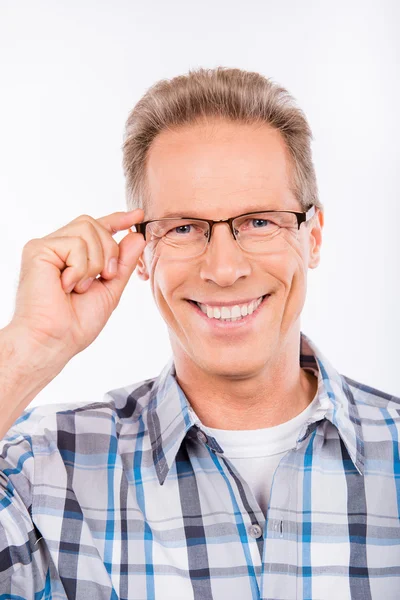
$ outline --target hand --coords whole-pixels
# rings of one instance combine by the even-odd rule
[[[16,297],[15,310],[9,329],[23,333],[27,337],[52,352],[60,353],[67,361],[92,343],[104,327],[116,307],[146,245],[143,235],[135,232],[129,232],[118,244],[112,237],[116,232],[126,230],[145,218],[142,208],[129,212],[116,212],[98,219],[85,215],[80,216],[56,231],[42,238],[28,241],[23,250],[20,277]],[[110,259],[116,260],[115,273],[110,268]]]

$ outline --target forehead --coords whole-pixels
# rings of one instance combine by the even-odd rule
[[[187,125],[174,130],[164,130],[154,140],[148,154],[146,176],[149,195],[149,212],[146,218],[160,218],[169,214],[190,213],[191,216],[223,218],[223,215],[239,214],[251,210],[284,208],[298,210],[299,206],[290,189],[290,162],[287,148],[280,133],[266,125],[249,125],[215,119],[193,125]]]

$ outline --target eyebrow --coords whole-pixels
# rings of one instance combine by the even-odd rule
[[[181,217],[184,213],[185,212],[180,212],[178,213],[167,213],[165,214],[161,217],[159,218],[177,218]],[[200,217],[196,217],[193,215],[191,216],[194,218],[202,218]]]

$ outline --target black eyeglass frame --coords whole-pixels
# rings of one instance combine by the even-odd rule
[[[161,219],[155,219],[135,224],[136,232],[143,234],[146,241],[146,228],[147,224],[158,221],[171,221],[181,219],[195,221],[199,221],[208,222],[210,234],[208,239],[208,243],[210,242],[214,225],[218,223],[228,223],[232,234],[235,240],[237,241],[233,226],[233,221],[241,217],[269,213],[291,213],[296,215],[298,227],[298,231],[302,223],[310,220],[316,213],[316,208],[314,204],[305,212],[275,210],[257,211],[255,212],[245,213],[223,220],[216,221],[208,219],[201,219],[190,217],[172,217]]]

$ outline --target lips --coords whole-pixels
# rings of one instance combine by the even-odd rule
[[[262,295],[256,296],[247,300],[224,302],[202,302],[196,301],[192,299],[187,299],[187,301],[191,302],[199,306],[199,304],[207,305],[213,308],[219,308],[224,306],[227,307],[240,306],[244,305],[249,304],[253,301],[259,300],[257,299],[262,297],[262,301],[266,298],[264,297],[271,295],[271,294]]]
[[[267,294],[261,298],[264,298],[253,311],[251,314],[237,318],[230,319],[226,318],[212,318],[203,312],[196,302],[191,300],[187,300],[193,307],[198,315],[207,323],[207,327],[210,327],[216,333],[226,331],[243,331],[247,330],[246,325],[253,323],[258,317],[258,315],[261,309],[268,300],[271,294]]]

